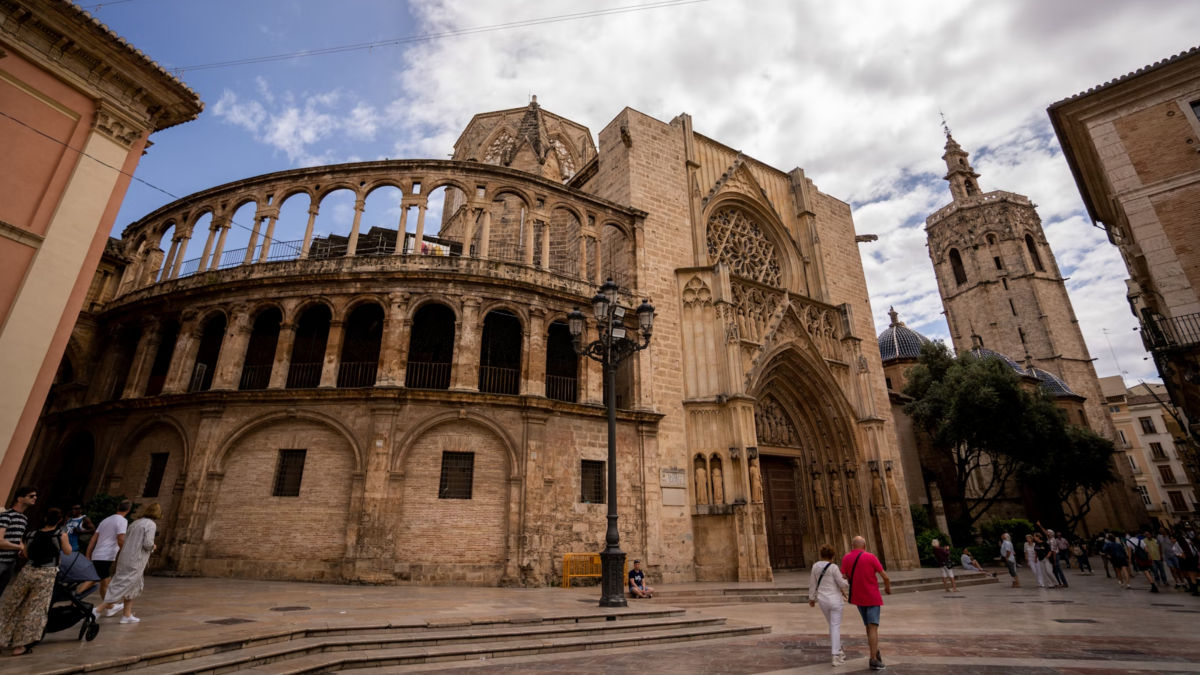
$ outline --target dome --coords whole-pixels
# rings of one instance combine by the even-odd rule
[[[995,351],[980,347],[975,347],[969,351],[976,357],[982,359],[994,359],[1001,360],[1019,375],[1028,375],[1025,371],[1016,361],[1005,355]]]
[[[1040,382],[1040,386],[1049,394],[1056,397],[1077,396],[1061,378],[1045,370],[1036,367],[1032,367],[1027,370],[1027,374],[1037,378]]]
[[[931,342],[928,338],[907,327],[898,320],[898,314],[893,308],[889,308],[890,326],[878,336],[878,345],[882,361],[886,362],[897,359],[915,359],[919,357],[921,345]]]

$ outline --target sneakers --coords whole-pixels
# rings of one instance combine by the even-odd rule
[[[869,661],[869,668],[872,670],[882,670],[886,669],[886,667],[882,660],[871,658]]]
[[[841,666],[845,664],[845,659],[844,655],[835,654],[832,655],[831,666],[836,667]]]
[[[133,615],[126,617],[122,617],[120,621],[121,624],[131,624],[140,622],[139,618]]]
[[[121,612],[124,606],[123,603],[117,603],[110,608],[105,614],[106,617],[111,617]]]
[[[1151,593],[1158,593],[1160,592],[1156,584],[1151,584],[1150,589],[1149,589]]]

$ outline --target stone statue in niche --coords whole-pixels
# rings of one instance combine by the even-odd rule
[[[847,488],[850,505],[852,508],[856,508],[860,506],[860,500],[859,485],[857,482],[855,473],[851,472],[846,473],[847,484]]]
[[[707,472],[702,464],[697,464],[695,470],[695,480],[696,502],[699,505],[706,505],[709,503],[708,498],[708,479]]]
[[[751,485],[751,501],[755,503],[759,503],[763,502],[763,490],[761,474],[759,467],[759,462],[752,460],[749,464],[749,469]]]
[[[893,474],[891,463],[889,461],[886,465],[886,480],[888,495],[892,506],[897,508],[901,503]]]
[[[812,473],[812,490],[814,498],[814,503],[816,508],[821,509],[826,508],[826,497],[824,487],[821,478],[821,473],[818,471]]]
[[[879,508],[885,507],[882,482],[879,475],[878,471],[872,471],[872,505]]]
[[[834,509],[841,509],[844,503],[843,499],[842,484],[840,474],[835,470],[830,470],[831,480],[831,496],[833,503]]]
[[[793,447],[799,445],[798,436],[778,401],[773,398],[769,397],[760,402],[755,411],[755,420],[758,439],[761,444]]]
[[[715,505],[720,505],[725,503],[723,487],[723,479],[722,470],[719,464],[713,466],[711,474],[712,486],[712,503]]]

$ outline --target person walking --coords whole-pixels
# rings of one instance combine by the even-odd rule
[[[943,587],[945,592],[958,592],[951,557],[949,546],[941,546],[940,540],[934,539],[930,542],[934,558],[941,570]]]
[[[1133,565],[1136,570],[1144,575],[1149,584],[1151,593],[1159,593],[1154,576],[1151,571],[1154,567],[1148,550],[1147,537],[1143,535],[1134,534],[1127,537],[1126,542]]]
[[[1163,552],[1159,542],[1147,529],[1143,534],[1142,540],[1146,548],[1152,565],[1151,570],[1156,582],[1164,586],[1168,584],[1166,571],[1163,558]]]
[[[859,534],[852,539],[852,550],[843,557],[841,567],[849,569],[848,594],[849,602],[857,606],[866,630],[869,648],[869,666],[871,670],[884,670],[885,666],[878,645],[878,630],[883,602],[878,586],[877,575],[883,579],[885,594],[891,595],[891,585],[890,580],[878,558],[873,554],[866,551],[866,539]]]
[[[1126,589],[1130,589],[1129,578],[1129,561],[1125,546],[1117,541],[1115,535],[1109,533],[1106,537],[1106,541],[1102,550],[1102,554],[1106,555],[1113,567],[1115,576],[1119,585]]]
[[[18,489],[10,509],[0,514],[0,594],[12,579],[19,555],[24,554],[24,539],[28,526],[28,519],[25,512],[36,504],[38,494],[36,488],[29,486],[23,486]]]
[[[132,502],[127,499],[119,503],[116,512],[101,521],[89,543],[87,556],[92,562],[100,578],[100,590],[101,598],[105,597],[114,572],[114,564],[121,549],[124,545],[128,526],[127,516],[132,508]],[[118,606],[114,611],[120,611]]]
[[[1076,557],[1079,569],[1082,574],[1092,575],[1093,571],[1090,562],[1088,547],[1089,545],[1086,540],[1079,540],[1075,546],[1073,553]]]
[[[1054,531],[1043,527],[1039,520],[1036,524],[1041,529],[1047,543],[1051,550],[1051,554],[1045,559],[1048,561],[1050,572],[1056,581],[1056,587],[1065,588],[1070,587],[1060,564],[1060,552],[1065,554],[1065,551],[1060,551],[1059,540],[1056,536]],[[1061,539],[1064,543],[1066,539]]]
[[[1017,564],[1014,547],[1012,542],[1010,533],[1005,532],[1001,536],[1000,552],[1002,560],[1006,566],[1012,579],[1012,588],[1020,587],[1019,579],[1017,573]]]
[[[1035,550],[1041,583],[1038,585],[1048,588],[1057,588],[1058,584],[1053,574],[1051,559],[1054,555],[1051,546],[1046,542],[1045,537],[1041,534],[1034,534],[1035,542]]]
[[[1179,566],[1179,551],[1178,544],[1167,529],[1161,527],[1157,537],[1166,567],[1170,574],[1173,587],[1178,589],[1184,586],[1183,579]]]
[[[849,585],[841,574],[838,565],[833,562],[835,551],[831,546],[825,545],[820,548],[821,561],[814,563],[811,571],[808,597],[810,608],[818,604],[828,624],[831,642],[831,664],[835,667],[845,664],[845,654],[841,646],[840,629],[843,610],[843,596]]]
[[[1034,574],[1038,587],[1044,588],[1045,584],[1042,572],[1042,567],[1038,561],[1034,537],[1032,534],[1027,534],[1024,549],[1024,553],[1027,566]]]
[[[98,618],[103,611],[121,603],[123,611],[122,624],[138,623],[140,619],[132,614],[132,602],[141,595],[144,587],[144,572],[151,554],[156,548],[154,541],[157,527],[156,522],[162,515],[161,505],[152,502],[145,510],[142,516],[129,526],[125,545],[117,558],[114,576],[101,605],[93,609],[93,614]]]
[[[25,547],[27,562],[0,597],[0,648],[13,648],[12,654],[16,656],[30,653],[34,644],[41,639],[45,628],[61,553],[71,553],[68,537],[61,528],[63,517],[61,509],[51,508],[47,512],[41,527],[26,538]]]
[[[96,529],[89,517],[84,511],[82,504],[75,504],[71,506],[70,512],[67,518],[65,529],[73,552],[82,552],[79,539],[80,535],[90,535],[94,533]]]

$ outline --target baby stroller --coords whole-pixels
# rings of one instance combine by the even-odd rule
[[[79,640],[92,641],[98,634],[100,626],[92,611],[93,605],[82,600],[97,587],[93,586],[82,593],[76,592],[80,585],[86,581],[99,582],[99,577],[90,561],[81,554],[75,552],[61,557],[58,576],[55,581],[46,627],[44,633],[57,632],[69,629],[82,621],[79,631]]]

